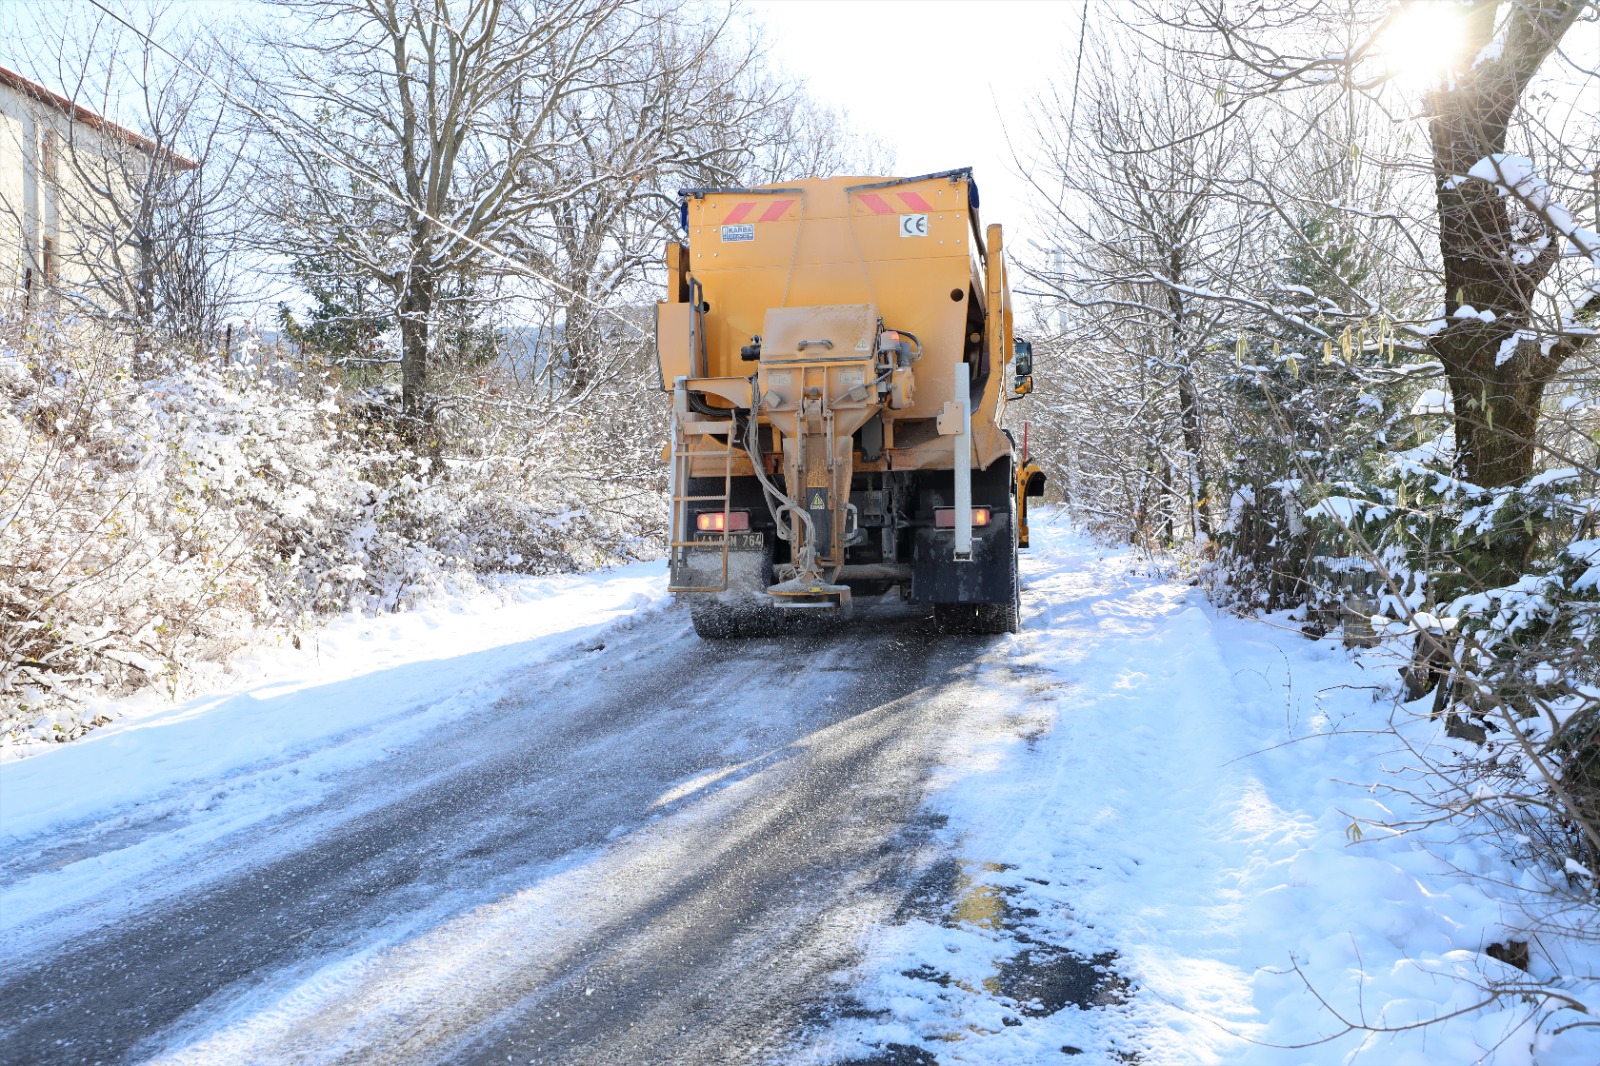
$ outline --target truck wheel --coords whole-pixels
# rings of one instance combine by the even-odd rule
[[[1013,504],[1011,518],[1012,540],[1010,562],[1010,585],[1011,595],[1008,602],[977,605],[977,631],[986,634],[1017,633],[1020,629],[1020,576],[1019,572],[1017,514]]]
[[[1013,579],[1013,600],[1009,603],[977,605],[977,631],[986,634],[1017,633],[1020,629],[1020,594]]]

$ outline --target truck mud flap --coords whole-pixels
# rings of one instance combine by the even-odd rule
[[[971,562],[957,562],[953,559],[954,541],[953,531],[922,528],[916,531],[912,563],[913,574],[911,600],[918,603],[1008,603],[1012,601],[1016,561],[1009,515],[997,514],[992,524],[980,530],[974,530]]]

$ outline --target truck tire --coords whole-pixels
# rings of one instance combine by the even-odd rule
[[[1011,596],[1007,602],[979,605],[977,615],[978,631],[987,634],[1017,633],[1020,629],[1020,573],[1017,516],[1013,505],[1011,516],[1012,541],[1010,575]]]
[[[977,605],[976,631],[985,634],[996,634],[1017,633],[1020,629],[1020,591],[1017,579],[1013,577],[1013,597],[1010,603]]]

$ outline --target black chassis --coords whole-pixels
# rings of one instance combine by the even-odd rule
[[[1017,563],[1013,459],[1006,455],[986,469],[972,471],[972,505],[989,507],[992,518],[987,526],[974,528],[972,560],[954,561],[954,530],[935,528],[935,509],[954,504],[954,474],[950,471],[859,472],[853,477],[851,503],[856,506],[857,522],[847,541],[846,566],[881,564],[899,569],[910,568],[910,600],[928,604],[1004,604],[1013,601]],[[750,531],[762,534],[759,547],[746,538],[729,553],[729,594],[763,593],[776,567],[790,562],[789,545],[776,537],[775,524],[755,477],[735,477],[729,510],[749,512]],[[672,561],[674,584],[716,584],[720,574],[720,542],[716,534],[699,534],[706,547],[680,549]],[[688,495],[721,495],[722,478],[692,478],[688,487]],[[897,580],[875,577],[859,585],[899,584]],[[719,505],[705,502],[699,510],[716,510]]]

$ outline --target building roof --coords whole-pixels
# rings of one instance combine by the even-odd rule
[[[160,146],[149,139],[98,114],[4,66],[0,66],[0,84],[14,89],[69,116],[72,120],[102,131],[148,154],[163,156],[180,169],[196,169],[198,164],[182,155]]]

